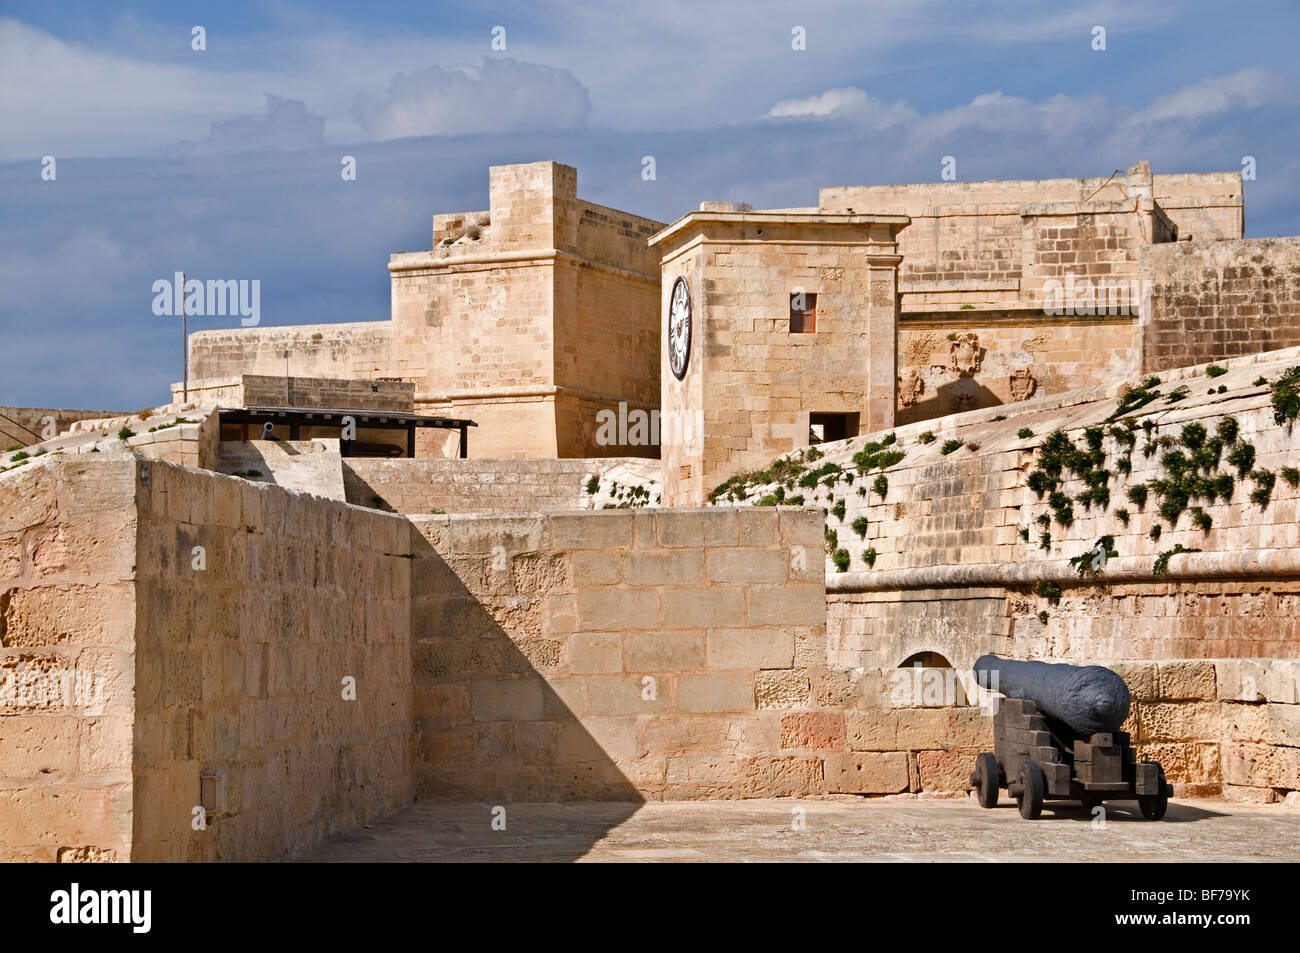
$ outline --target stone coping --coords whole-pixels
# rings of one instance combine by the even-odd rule
[[[1300,575],[1300,552],[1292,549],[1249,549],[1229,552],[1185,552],[1169,556],[1167,573],[1157,576],[1153,570],[1156,556],[1121,556],[1108,561],[1103,572],[1097,576],[1081,575],[1067,558],[1030,563],[982,563],[920,567],[893,570],[845,572],[827,578],[826,592],[860,592],[1026,585],[1041,581],[1087,586],[1138,582],[1191,581],[1207,579],[1291,576]]]

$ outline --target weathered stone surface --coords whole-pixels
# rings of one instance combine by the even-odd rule
[[[842,751],[845,746],[845,716],[838,712],[803,712],[781,716],[781,749],[833,750]]]
[[[828,793],[863,794],[891,794],[906,791],[909,787],[909,777],[907,755],[900,752],[878,753],[865,753],[854,752],[830,754],[826,757],[824,765]]]

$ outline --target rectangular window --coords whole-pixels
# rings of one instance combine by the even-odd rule
[[[797,292],[790,295],[790,320],[789,329],[790,333],[816,333],[816,309],[817,295],[804,292]]]
[[[858,435],[860,418],[858,413],[814,413],[809,414],[809,443],[814,444],[847,439]]]

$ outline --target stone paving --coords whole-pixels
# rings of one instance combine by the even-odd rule
[[[983,810],[972,800],[892,797],[870,800],[855,798],[627,803],[505,804],[505,830],[492,829],[493,804],[422,802],[374,825],[339,837],[297,859],[310,862],[785,862],[1158,861],[1162,862],[1293,861],[1300,856],[1300,811],[1277,806],[1255,806],[1200,799],[1173,801],[1163,822],[1148,822],[1121,801],[1109,809],[1104,828],[1095,827],[1091,814],[1075,802],[1047,802],[1041,820],[1021,820],[1013,802],[1004,798],[997,809]],[[803,829],[796,829],[797,809],[803,809]]]

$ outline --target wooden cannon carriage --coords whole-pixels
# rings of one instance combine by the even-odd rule
[[[983,808],[995,808],[1002,786],[1017,801],[1022,818],[1039,818],[1045,798],[1080,800],[1089,809],[1107,800],[1136,799],[1143,817],[1154,821],[1164,817],[1172,790],[1158,761],[1138,761],[1128,733],[1116,730],[1085,730],[1118,724],[1128,715],[1129,697],[1121,678],[1103,669],[1097,669],[1120,684],[1100,684],[1092,671],[1071,666],[1008,662],[986,656],[976,663],[987,671],[995,662],[1009,695],[1023,695],[1035,688],[1048,699],[1046,707],[1029,697],[1000,698],[994,718],[995,752],[979,754],[970,781]],[[1076,696],[1084,696],[1090,708],[1081,715],[1062,696],[1071,689]],[[1062,682],[1076,673],[1087,673],[1092,682],[1075,677],[1073,685]],[[1042,709],[1048,707],[1072,719],[1074,726]],[[1094,713],[1103,711],[1100,722]]]

